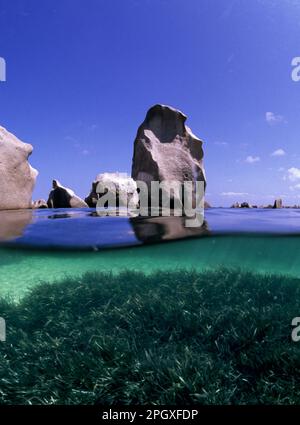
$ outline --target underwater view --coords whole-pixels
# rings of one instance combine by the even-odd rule
[[[205,212],[205,231],[187,229],[180,225],[182,217],[129,218],[125,217],[97,217],[89,210],[38,210],[28,215],[28,211],[10,212],[10,226],[6,226],[5,242],[2,233],[0,288],[0,311],[6,322],[7,341],[0,344],[0,350],[3,360],[0,366],[1,404],[185,404],[296,404],[300,402],[299,377],[299,347],[291,340],[292,321],[300,312],[300,279],[299,210],[288,209],[276,210],[241,210],[212,208]],[[2,221],[9,213],[1,211]]]

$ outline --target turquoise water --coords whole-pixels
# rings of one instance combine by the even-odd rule
[[[266,273],[279,273],[295,276],[300,276],[300,219],[299,210],[244,210],[212,209],[205,213],[205,229],[185,229],[181,218],[173,217],[158,218],[133,221],[125,217],[101,218],[91,215],[91,210],[41,210],[33,213],[8,212],[10,218],[5,237],[2,226],[2,237],[4,245],[0,249],[0,295],[22,296],[32,287],[43,281],[52,282],[57,281],[66,276],[79,276],[85,272],[106,271],[117,273],[126,269],[148,273],[159,270],[195,269],[199,271],[216,268],[220,266],[233,267]],[[48,246],[60,248],[48,250]]]
[[[205,224],[200,228],[185,228],[182,217],[159,217],[151,219],[129,219],[125,217],[97,217],[92,210],[83,210],[49,210],[5,212],[0,212],[2,246],[0,250],[0,295],[23,296],[27,290],[42,281],[52,282],[66,276],[75,276],[92,271],[109,271],[116,273],[126,269],[150,273],[157,270],[193,269],[197,270],[214,269],[220,266],[237,267],[248,270],[270,273],[282,273],[294,276],[300,276],[300,210],[246,210],[212,209],[205,211]]]

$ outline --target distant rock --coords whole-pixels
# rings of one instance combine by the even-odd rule
[[[242,202],[240,208],[251,208],[250,204],[247,202]]]
[[[203,156],[202,141],[192,133],[189,127],[185,126],[186,116],[180,111],[168,106],[158,104],[150,108],[143,123],[139,127],[134,144],[134,150],[132,166],[132,176],[135,181],[142,181],[146,183],[150,193],[151,182],[154,181],[160,182],[165,181],[168,186],[168,182],[201,181],[205,183],[205,173],[203,165]],[[178,192],[172,195],[171,199],[180,199],[180,194]],[[195,194],[193,194],[193,206],[195,206]]]
[[[24,209],[31,208],[32,198],[32,194],[38,173],[37,170],[33,169],[28,162],[28,158],[34,149],[30,144],[24,143],[4,128],[0,126],[0,164],[1,168],[0,177],[0,210],[11,209]]]
[[[70,189],[62,186],[58,180],[53,180],[52,184],[53,188],[49,195],[48,199],[47,204],[49,208],[79,208],[88,207],[88,205]]]
[[[47,202],[43,199],[38,199],[40,200],[35,200],[37,201],[32,202],[32,209],[37,209],[48,208],[48,206]]]
[[[206,201],[204,201],[204,207],[205,209],[209,209],[213,207]]]
[[[275,200],[273,207],[273,209],[279,209],[283,208],[283,203],[282,199],[279,198]]]
[[[256,204],[255,206],[250,205],[248,202],[242,202],[241,204],[237,202],[235,203],[230,207],[233,208],[257,208]]]
[[[87,198],[85,198],[85,201],[89,207],[96,207],[99,198],[99,194],[97,192],[97,187],[99,183],[102,183],[107,189],[109,191],[115,195],[116,199],[116,206],[123,207],[127,207],[129,201],[132,206],[136,207],[138,206],[139,198],[137,190],[137,186],[135,182],[127,173],[122,173],[117,172],[113,173],[105,173],[97,175],[96,179],[92,184],[91,192]]]

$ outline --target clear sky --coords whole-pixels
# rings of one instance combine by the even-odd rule
[[[234,201],[248,200],[252,203],[270,203],[274,197],[282,196],[285,203],[300,203],[300,84],[291,80],[291,60],[300,54],[300,0],[22,0],[0,0],[0,56],[7,60],[6,82],[0,82],[0,124],[35,147],[30,162],[40,172],[33,198],[47,198],[54,177],[83,197],[87,195],[93,179],[98,173],[112,171],[130,172],[134,138],[148,108],[156,103],[168,104],[178,108],[188,115],[187,123],[198,136],[204,140],[205,164],[208,182],[207,199],[214,205],[229,205]]]

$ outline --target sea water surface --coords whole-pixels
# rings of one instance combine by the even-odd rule
[[[185,217],[175,217],[132,218],[124,217],[100,217],[91,209],[73,209],[6,211],[0,211],[0,296],[7,295],[20,298],[31,288],[41,282],[52,282],[61,280],[65,276],[79,276],[86,272],[101,271],[116,273],[125,270],[133,270],[148,273],[159,270],[195,269],[200,271],[224,266],[265,273],[280,273],[295,276],[300,276],[300,209],[235,209],[213,208],[205,211],[205,222],[201,228],[185,228]]]

